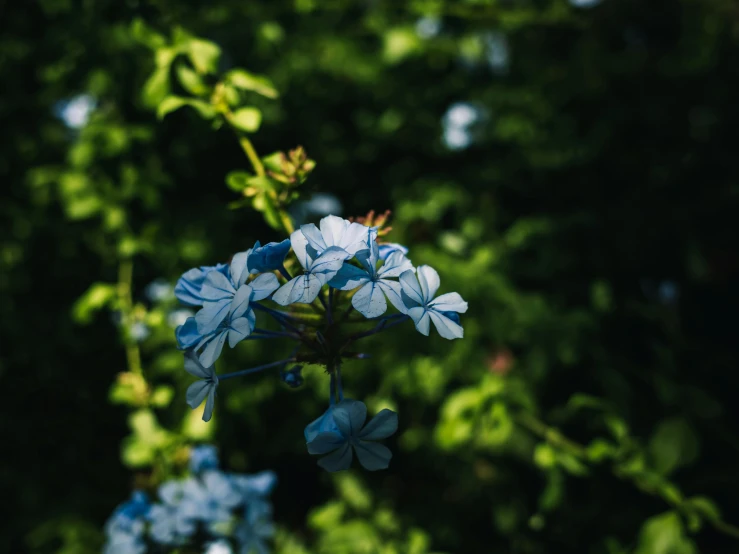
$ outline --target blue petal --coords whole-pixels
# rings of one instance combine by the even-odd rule
[[[406,271],[413,270],[413,267],[411,261],[407,259],[403,253],[399,251],[393,251],[378,272],[378,275],[383,278],[397,277]]]
[[[408,248],[402,245],[395,243],[390,243],[386,244],[379,244],[379,256],[384,262],[392,252],[399,251],[406,255],[408,254]]]
[[[414,322],[417,330],[423,335],[428,336],[430,331],[430,320],[429,311],[422,307],[416,307],[408,310],[407,315],[409,315]]]
[[[225,275],[228,270],[228,264],[219,264],[215,266],[206,266],[192,269],[183,274],[175,286],[175,296],[183,303],[187,305],[196,306],[202,305],[203,301],[201,290],[207,275],[212,271],[216,271]]]
[[[341,248],[337,247],[330,247],[324,251],[321,255],[312,262],[307,269],[314,275],[318,276],[322,284],[326,283],[335,276],[342,266],[344,261],[351,255]]]
[[[198,332],[204,336],[215,331],[228,315],[231,308],[233,298],[226,298],[215,302],[206,301],[203,308],[197,312],[195,316]]]
[[[187,353],[185,356],[184,369],[192,375],[201,379],[211,379],[215,377],[215,373],[212,367],[207,368],[201,364],[196,356],[192,353]]]
[[[188,317],[184,324],[177,327],[175,333],[179,349],[184,350],[194,347],[204,336],[198,332],[195,317]]]
[[[347,263],[344,263],[334,277],[329,282],[329,286],[340,290],[349,291],[354,289],[369,281],[370,277],[367,272],[362,269]]]
[[[249,274],[249,269],[247,266],[247,261],[252,250],[248,250],[246,251],[235,254],[232,259],[229,270],[230,281],[234,288],[236,288],[245,282]]]
[[[331,407],[318,418],[306,426],[304,433],[306,443],[310,443],[317,435],[323,432],[338,432],[338,428],[333,418],[333,413],[334,407]]]
[[[360,440],[354,447],[356,451],[359,462],[364,468],[370,471],[375,471],[387,468],[392,457],[392,453],[388,448],[381,444],[375,442],[371,442]]]
[[[205,380],[200,380],[191,384],[188,388],[186,394],[186,401],[192,410],[193,409],[197,408],[208,395],[212,387],[210,382]]]
[[[295,231],[291,234],[290,239],[291,246],[299,262],[304,269],[308,267],[311,261],[311,258],[308,254],[308,240],[303,231],[303,225],[300,229]]]
[[[378,282],[378,284],[387,298],[392,304],[392,305],[402,313],[406,313],[408,308],[402,300],[402,291],[400,283],[381,278]]]
[[[452,312],[465,313],[468,308],[468,303],[462,299],[462,297],[456,292],[444,294],[436,298],[431,302],[429,303],[429,307],[432,307],[436,310],[442,312]]]
[[[252,301],[259,301],[265,299],[276,290],[279,288],[279,282],[276,276],[272,273],[265,273],[260,275],[250,282],[250,285],[253,290]]]
[[[348,469],[351,465],[352,459],[352,450],[348,443],[346,443],[330,455],[323,457],[318,461],[318,465],[329,472],[334,472]]]
[[[423,304],[428,303],[435,295],[438,290],[440,283],[440,279],[437,271],[428,265],[422,265],[417,268],[416,273],[423,295]]]
[[[248,266],[251,273],[260,272],[267,272],[277,270],[281,267],[288,252],[289,252],[291,245],[290,239],[286,239],[281,242],[271,242],[263,246],[259,246],[259,242],[256,243],[248,259]]]
[[[324,432],[318,434],[312,441],[307,444],[308,452],[315,455],[321,455],[335,450],[343,444],[347,442],[347,438],[336,432]]]
[[[364,427],[357,437],[363,440],[379,440],[387,438],[397,431],[398,425],[398,418],[397,413],[387,409],[383,409]]]
[[[322,284],[318,276],[310,274],[305,274],[296,277],[284,285],[276,292],[272,295],[272,300],[279,304],[284,306],[294,303],[304,303],[308,304],[314,301],[319,294]]]
[[[213,366],[220,355],[227,336],[227,328],[209,337],[209,338],[205,344],[205,349],[199,354],[199,360],[203,366],[208,367]]]
[[[364,403],[360,401],[345,399],[340,402],[334,407],[333,418],[339,430],[344,437],[349,437],[358,435],[366,419],[366,407]]]
[[[216,389],[216,385],[213,385],[209,391],[202,419],[206,422],[210,421],[214,408]]]

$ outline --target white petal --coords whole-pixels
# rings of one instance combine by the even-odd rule
[[[465,313],[468,308],[468,303],[462,299],[462,298],[456,291],[451,293],[447,293],[438,297],[432,301],[429,305],[439,311],[449,311],[461,313]]]
[[[238,253],[233,256],[229,269],[229,273],[233,284],[237,286],[243,284],[248,276],[248,270],[247,263],[248,257],[251,253],[252,249],[246,250],[248,251]]]
[[[439,276],[435,269],[427,265],[421,265],[417,269],[418,280],[423,293],[424,303],[429,302],[434,296],[438,290],[440,283]]]
[[[431,310],[427,312],[429,315],[431,320],[439,333],[442,337],[450,340],[453,339],[463,338],[464,334],[462,326],[453,321],[449,318],[438,312]]]
[[[399,282],[382,279],[377,282],[378,284],[387,298],[396,309],[403,313],[407,313],[408,308],[405,305],[401,297],[401,286]]]
[[[423,335],[428,336],[430,329],[430,319],[428,311],[422,307],[415,307],[408,310],[408,314],[414,322],[417,330]]]
[[[291,303],[290,297],[291,293],[299,278],[303,277],[301,276],[294,278],[285,284],[272,295],[272,300],[278,304],[285,306]]]
[[[424,305],[423,293],[415,273],[411,270],[408,270],[400,275],[399,280],[403,292],[414,302],[420,305]]]
[[[293,232],[290,237],[291,246],[299,262],[303,268],[307,268],[310,262],[310,258],[307,252],[308,241],[304,233],[300,229]]]
[[[313,224],[301,225],[300,230],[307,244],[317,252],[321,252],[327,248],[327,246],[321,233],[317,227]]]
[[[319,223],[321,235],[326,248],[333,246],[341,246],[344,235],[346,230],[349,225],[349,222],[337,216],[330,215],[323,218]]]
[[[249,285],[242,285],[236,292],[230,306],[229,311],[232,319],[239,318],[248,310],[254,289]]]
[[[387,308],[386,300],[381,288],[377,282],[368,282],[358,290],[352,298],[352,304],[355,309],[367,318],[374,318],[386,312]]]
[[[265,273],[260,275],[250,282],[250,286],[252,287],[253,291],[252,301],[258,301],[266,298],[279,287],[279,282],[274,273]]]
[[[387,258],[385,262],[378,272],[378,275],[384,278],[397,277],[408,270],[414,269],[411,262],[401,251],[397,250],[391,253]]]

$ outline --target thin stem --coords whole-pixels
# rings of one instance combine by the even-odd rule
[[[338,391],[339,401],[343,401],[344,398],[343,389],[341,378],[341,364],[337,364],[336,371],[335,369],[337,387]]]
[[[280,274],[284,277],[289,281],[292,279],[291,275],[289,273],[284,266],[285,265],[281,265],[279,269]]]
[[[265,169],[260,159],[251,142],[247,137],[240,135],[239,138],[239,143],[249,159],[257,176],[265,176]]]
[[[328,308],[326,302],[323,298],[322,293],[321,295],[320,291],[317,297],[323,307],[325,311],[328,311]]]
[[[405,322],[409,317],[404,314],[395,314],[397,315],[385,317],[377,324],[375,328],[365,332],[351,335],[347,344],[354,341],[370,336]],[[387,324],[391,319],[395,319],[397,320]],[[399,315],[403,319],[397,319]]]
[[[333,288],[329,287],[328,293],[327,308],[327,321],[329,325],[333,324]]]
[[[255,328],[253,332],[254,333],[266,336],[267,337],[286,337],[291,338],[300,339],[300,335],[295,333],[291,333],[279,331],[271,331],[259,328]]]
[[[133,260],[127,259],[120,262],[119,269],[118,295],[123,327],[125,331],[125,344],[127,363],[128,368],[130,372],[139,375],[143,375],[140,350],[138,344],[130,336],[130,329],[131,317],[133,310],[132,288],[133,268]]]
[[[566,452],[584,463],[590,462],[586,448],[578,443],[566,437],[558,430],[541,421],[531,414],[524,413],[514,416],[514,421],[549,444]],[[676,500],[671,496],[664,495],[660,488],[649,485],[645,486],[644,482],[640,480],[638,475],[633,475],[621,471],[615,466],[610,469],[615,476],[621,479],[630,481],[637,487],[651,495],[659,497],[675,508],[682,511],[689,502],[682,500]],[[706,520],[714,529],[724,534],[739,539],[739,528],[720,519]]]
[[[336,383],[336,379],[334,373],[330,373],[330,392],[329,403],[332,407],[335,403]]]
[[[283,366],[291,362],[295,361],[295,357],[286,359],[256,367],[231,373],[218,377],[219,381],[221,381],[232,378],[242,376],[260,371],[274,367],[282,365]]]

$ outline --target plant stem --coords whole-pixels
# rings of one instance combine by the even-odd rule
[[[124,336],[128,369],[132,373],[139,375],[143,374],[140,351],[138,344],[130,336],[130,326],[133,309],[132,290],[133,262],[131,259],[121,260],[119,267],[118,294],[119,302],[119,306],[122,316],[122,324],[124,328]]]
[[[239,134],[239,143],[249,159],[257,176],[265,176],[265,169],[259,157],[250,140],[245,136]]]
[[[218,377],[219,381],[221,381],[232,378],[242,376],[260,371],[274,367],[287,364],[291,362],[295,361],[295,357],[286,359],[256,367],[231,373]]]

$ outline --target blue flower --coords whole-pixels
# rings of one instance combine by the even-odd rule
[[[448,293],[433,299],[439,287],[440,281],[438,273],[431,267],[424,265],[418,267],[416,274],[411,271],[407,271],[400,275],[400,282],[402,289],[401,296],[407,313],[414,322],[417,330],[428,337],[430,329],[430,323],[433,322],[438,332],[443,338],[450,339],[462,338],[464,333],[456,313],[465,313],[469,306],[458,293]]]
[[[309,245],[319,255],[331,247],[339,247],[348,253],[349,257],[353,256],[359,251],[367,248],[368,229],[371,240],[376,240],[377,230],[358,223],[354,223],[336,216],[330,215],[320,220],[320,230],[313,224],[302,225],[298,231],[306,240]],[[295,245],[293,241],[293,250],[295,250]]]
[[[242,496],[232,479],[222,472],[210,470],[203,473],[199,479],[189,478],[183,484],[182,513],[190,518],[204,522],[213,533],[218,533],[219,524],[227,523],[231,518],[234,509],[242,503]]]
[[[143,554],[146,550],[143,538],[145,523],[145,519],[151,508],[148,497],[143,491],[135,491],[130,500],[118,506],[107,522],[105,528],[107,540],[103,550],[104,554]]]
[[[393,252],[398,251],[402,252],[406,257],[408,253],[408,248],[402,245],[395,243],[386,243],[379,245],[379,258],[384,261],[386,260],[389,255]]]
[[[250,310],[248,303],[265,299],[280,286],[276,276],[272,273],[261,274],[248,284],[244,284],[249,274],[246,264],[246,252],[235,255],[230,267],[230,278],[218,272],[209,273],[201,289],[201,295],[204,299],[203,307],[195,316],[198,332],[204,335],[213,332],[227,317],[238,311],[243,314]]]
[[[286,371],[280,371],[280,379],[291,388],[296,388],[302,385],[304,381],[303,377],[301,374],[302,366],[297,365]]]
[[[281,242],[271,242],[263,246],[257,241],[255,245],[248,253],[247,263],[250,273],[263,273],[281,269],[285,258],[290,249],[290,239],[286,239]]]
[[[267,470],[259,473],[250,475],[232,474],[231,477],[242,496],[247,516],[252,520],[262,517],[271,517],[272,511],[272,507],[268,498],[277,482],[277,477],[275,473]]]
[[[291,234],[291,244],[299,262],[305,270],[304,274],[294,278],[284,285],[272,295],[272,300],[283,306],[294,303],[312,303],[318,295],[322,286],[335,276],[345,260],[351,256],[341,248],[333,246],[326,249],[319,255],[309,244],[302,232],[298,230]]]
[[[356,451],[360,464],[367,470],[374,471],[387,468],[392,455],[391,451],[383,445],[372,441],[384,439],[396,432],[398,423],[397,414],[389,409],[381,410],[365,427],[366,415],[366,406],[362,402],[346,399],[330,408],[323,416],[306,427],[305,433],[309,453],[320,455],[332,452],[318,461],[318,465],[330,472],[348,469],[352,461],[352,448]]]
[[[190,385],[187,390],[186,397],[187,404],[193,409],[197,408],[207,396],[206,404],[203,415],[203,420],[207,422],[211,419],[214,406],[216,390],[218,386],[218,379],[213,366],[205,368],[192,353],[188,353],[185,358],[185,362],[184,367],[187,372],[201,379]]]
[[[208,367],[212,366],[221,354],[224,344],[227,338],[231,348],[249,336],[252,332],[256,323],[256,315],[247,302],[243,303],[240,309],[226,317],[214,331],[202,335],[198,330],[195,318],[188,318],[184,324],[176,329],[176,336],[179,348],[194,353],[199,352],[198,358],[201,364]]]
[[[204,303],[200,292],[206,277],[210,272],[215,271],[225,275],[228,273],[229,264],[219,264],[215,266],[203,266],[199,268],[194,268],[184,273],[178,281],[175,287],[175,295],[180,302],[192,306],[200,306]]]
[[[151,523],[149,533],[153,540],[161,544],[172,545],[183,545],[196,532],[196,522],[191,516],[183,510],[185,495],[183,483],[178,481],[169,481],[159,487],[159,497],[163,503],[153,505],[148,515],[148,519]]]
[[[274,525],[270,520],[264,517],[257,517],[247,512],[244,518],[238,525],[234,531],[234,535],[240,546],[239,554],[269,554],[270,550],[266,543],[274,534],[275,530]]]
[[[221,539],[221,540],[210,542],[205,545],[206,549],[203,554],[233,554],[233,551],[229,543],[225,540]]]
[[[359,268],[349,264],[344,264],[333,279],[329,283],[331,287],[347,291],[362,287],[352,296],[352,304],[354,308],[367,318],[375,318],[385,313],[387,309],[386,296],[397,309],[405,313],[405,307],[401,298],[401,287],[399,283],[389,279],[397,277],[407,270],[412,270],[412,264],[400,250],[393,251],[379,270],[376,269],[379,261],[379,248],[375,240],[371,240],[369,248],[358,252],[356,257],[363,267]]]
[[[193,473],[197,474],[207,470],[218,469],[219,463],[217,449],[211,445],[200,445],[192,448],[190,452],[190,469]]]

